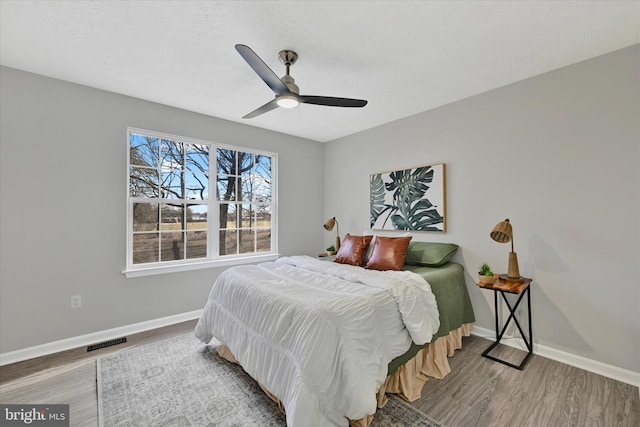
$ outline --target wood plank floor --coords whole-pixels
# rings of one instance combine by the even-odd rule
[[[422,397],[412,404],[446,426],[493,426],[536,427],[545,426],[610,427],[617,426],[640,427],[640,396],[638,388],[615,380],[536,355],[532,355],[523,372],[480,356],[491,342],[482,338],[471,336],[464,339],[462,349],[449,359],[452,372],[442,380],[430,379],[423,389]],[[517,364],[524,358],[526,352],[505,346],[499,346],[490,354]]]
[[[522,372],[479,356],[490,342],[484,339],[472,336],[464,339],[464,346],[449,360],[453,371],[442,380],[430,379],[423,390],[423,396],[412,404],[447,427],[500,427],[504,426],[531,427],[563,426],[636,427],[640,425],[640,397],[638,388],[570,366],[534,355]],[[194,330],[195,320],[155,330],[130,336],[127,343],[87,353],[84,348],[0,367],[0,403],[46,404],[69,403],[71,426],[86,427],[97,427],[96,359],[129,346],[142,345]],[[524,353],[509,347],[501,347],[493,354],[517,363]]]

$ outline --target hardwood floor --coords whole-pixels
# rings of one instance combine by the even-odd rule
[[[604,427],[623,426],[636,427],[640,425],[640,397],[638,388],[618,381],[536,355],[532,355],[524,370],[520,371],[482,357],[481,353],[489,346],[490,341],[474,336],[463,339],[463,348],[450,359],[452,372],[442,380],[430,379],[423,389],[422,397],[412,404],[446,426],[516,426],[520,427],[557,426],[599,426]],[[526,352],[505,346],[499,346],[492,354],[518,364]]]
[[[70,404],[70,426],[81,427],[98,427],[97,391],[96,384],[97,380],[96,359],[131,346],[142,345],[174,336],[193,331],[197,322],[195,320],[129,336],[126,343],[98,350],[87,352],[85,347],[0,367],[0,402],[4,404]]]
[[[640,397],[638,388],[570,366],[534,355],[524,370],[520,371],[479,356],[489,344],[487,340],[473,336],[464,339],[464,346],[449,360],[453,371],[442,380],[430,379],[423,390],[423,396],[412,404],[447,427],[558,426],[598,426],[603,427],[622,426],[635,427],[640,425]],[[96,359],[129,346],[142,345],[194,330],[196,321],[190,321],[164,328],[130,336],[127,343],[87,353],[84,348],[0,367],[0,403],[50,404],[69,403],[71,426],[97,427]],[[495,355],[518,362],[523,352],[503,345]]]

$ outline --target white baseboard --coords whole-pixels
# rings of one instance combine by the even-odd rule
[[[534,354],[601,375],[633,386],[640,387],[640,373],[628,370],[572,354],[546,346],[533,343],[533,350]],[[526,345],[522,339],[518,337],[504,335],[500,343],[526,351],[528,351]],[[470,334],[495,341],[495,331],[480,327],[474,325]]]
[[[27,348],[5,353],[0,353],[0,366],[18,362],[59,352],[65,351],[122,337],[191,320],[199,318],[202,312],[202,309],[194,311],[133,324],[70,338],[43,344]]]

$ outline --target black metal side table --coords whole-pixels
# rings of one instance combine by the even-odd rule
[[[530,286],[532,279],[528,278],[522,278],[522,281],[510,281],[495,274],[495,280],[493,284],[477,283],[480,288],[494,290],[494,302],[495,318],[496,340],[482,354],[482,356],[501,363],[516,369],[522,370],[525,366],[533,352],[533,340],[531,320],[531,309]],[[494,357],[489,354],[500,342],[511,320],[514,321],[528,349],[528,353],[519,365]],[[520,324],[516,315],[516,310],[526,294],[527,299],[528,311],[528,335],[525,334]],[[498,293],[500,293],[509,311],[509,315],[501,330],[499,330],[498,307]],[[506,297],[506,293],[519,295],[516,303],[512,306]]]

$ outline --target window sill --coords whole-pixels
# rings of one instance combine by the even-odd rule
[[[176,265],[165,265],[146,267],[135,268],[122,271],[126,278],[132,278],[171,273],[189,271],[210,268],[225,267],[246,264],[252,264],[262,262],[273,261],[279,258],[280,254],[255,255],[210,261],[198,262]]]

